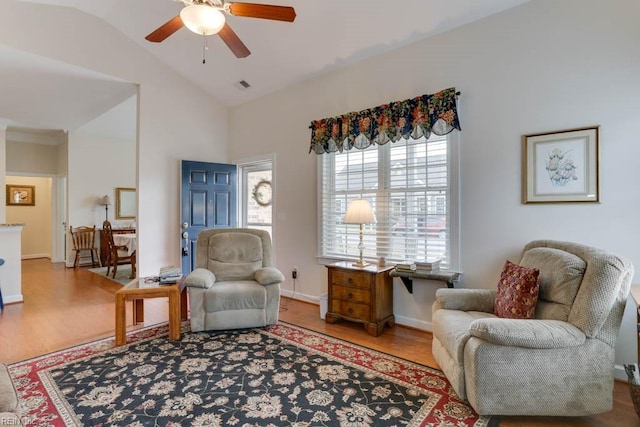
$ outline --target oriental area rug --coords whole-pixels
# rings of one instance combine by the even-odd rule
[[[445,427],[488,426],[490,418],[478,416],[470,406],[456,397],[448,381],[440,371],[295,326],[281,322],[274,326],[258,329],[193,333],[185,322],[181,341],[168,341],[166,323],[129,333],[127,346],[114,347],[113,337],[10,365],[9,370],[21,400],[23,423],[32,426],[351,426],[440,426]]]

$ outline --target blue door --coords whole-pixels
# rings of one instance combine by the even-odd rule
[[[181,262],[183,274],[186,275],[195,268],[196,242],[200,231],[211,228],[228,228],[235,227],[237,223],[236,207],[237,203],[237,165],[200,162],[183,160],[181,166],[181,247]]]

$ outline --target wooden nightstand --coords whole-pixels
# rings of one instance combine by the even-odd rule
[[[340,318],[356,322],[361,322],[370,335],[378,336],[381,332],[387,322],[391,328],[396,320],[393,313],[393,282],[389,273],[394,266],[380,267],[374,264],[363,268],[353,267],[351,262],[339,262],[327,266],[328,272],[328,308],[325,321],[329,323],[336,323]]]

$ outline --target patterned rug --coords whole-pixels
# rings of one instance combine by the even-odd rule
[[[25,424],[32,426],[351,426],[404,426],[481,427],[489,425],[489,417],[480,417],[466,404],[458,399],[441,371],[281,322],[274,326],[261,329],[192,333],[185,322],[181,341],[168,341],[166,324],[129,333],[129,345],[114,348],[113,337],[10,365],[9,370],[21,398]]]
[[[92,272],[110,280],[115,281],[124,285],[128,284],[132,279],[130,278],[131,274],[131,268],[130,264],[119,265],[117,270],[115,280],[113,277],[113,273],[112,269],[107,277],[107,267],[92,268],[88,270]]]

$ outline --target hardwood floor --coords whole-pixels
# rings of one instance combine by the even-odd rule
[[[23,287],[24,303],[7,305],[0,315],[0,362],[11,363],[101,338],[113,336],[115,321],[115,292],[122,286],[82,268],[75,270],[65,268],[64,264],[51,264],[48,259],[23,260]],[[431,354],[431,333],[397,325],[393,328],[386,328],[379,337],[370,337],[360,324],[345,322],[327,324],[319,318],[319,306],[283,297],[280,315],[281,320],[429,366],[438,367]],[[640,427],[640,420],[635,414],[626,383],[615,382],[614,409],[607,413],[589,417],[503,417],[499,422],[501,427],[574,426],[625,427]],[[127,308],[128,331],[168,320],[168,306],[166,298],[145,300],[145,324],[132,326],[131,303]]]

